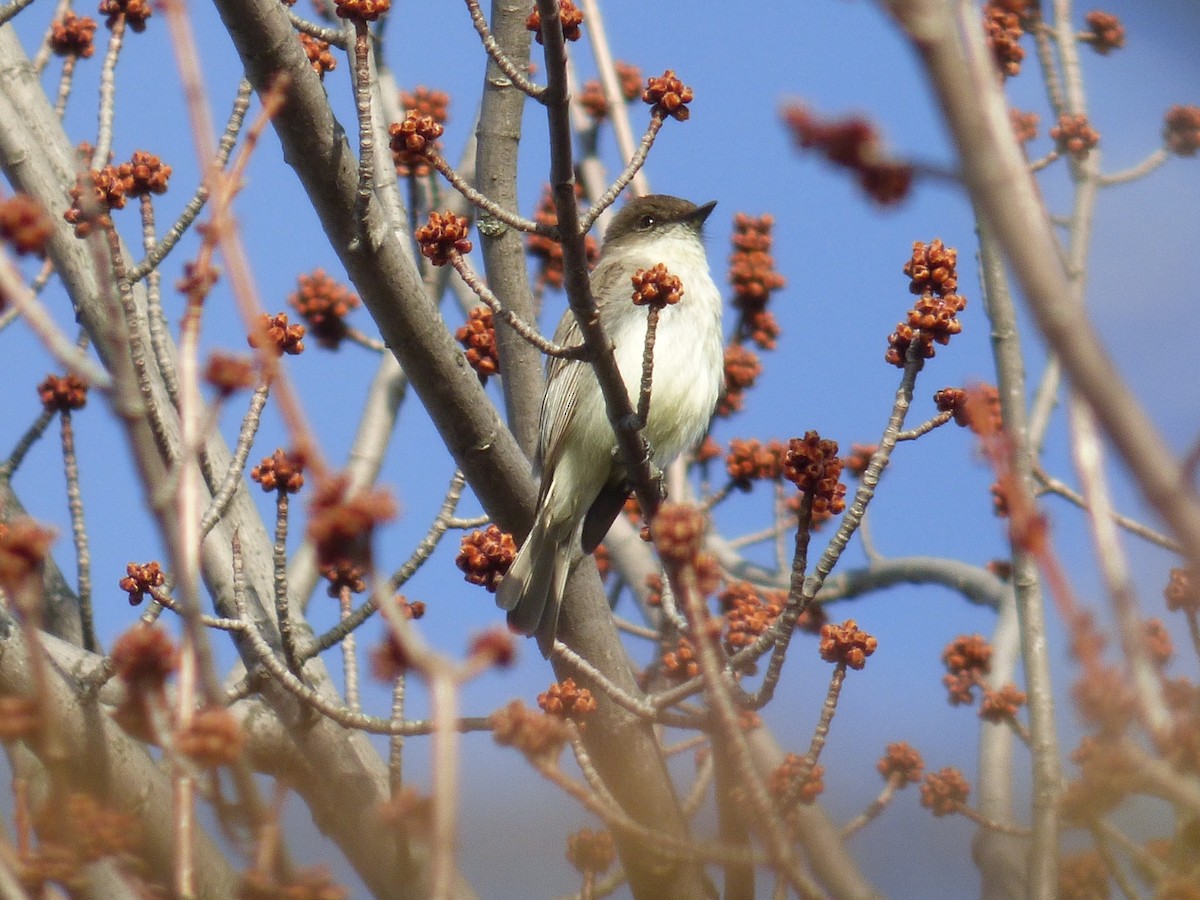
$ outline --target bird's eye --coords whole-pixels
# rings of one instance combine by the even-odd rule
[[[656,222],[655,216],[647,214],[642,216],[639,220],[639,228],[643,230],[648,229],[654,226]]]

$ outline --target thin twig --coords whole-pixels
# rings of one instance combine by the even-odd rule
[[[83,502],[79,481],[79,470],[74,439],[73,422],[70,410],[63,409],[60,414],[61,443],[67,486],[67,496],[77,563],[77,596],[84,649],[94,653],[99,651],[94,628],[92,604],[92,591],[89,543],[84,517]]]
[[[1111,511],[1113,521],[1121,527],[1133,534],[1174,553],[1181,553],[1182,549],[1179,544],[1167,536],[1134,519],[1115,511]],[[1036,469],[1034,474],[1037,481],[1045,492],[1059,496],[1086,512],[1089,508],[1083,495],[1069,487],[1066,483],[1049,475],[1041,469]]]
[[[644,163],[657,135],[665,120],[663,115],[657,111],[652,114],[650,121],[639,145],[628,164],[605,193],[599,197],[579,220],[580,234],[586,233],[602,213],[613,204],[622,191],[639,173]]]
[[[1160,147],[1155,150],[1139,163],[1126,169],[1111,173],[1099,175],[1097,182],[1100,187],[1107,187],[1129,183],[1144,177],[1167,162],[1170,153],[1164,148]]]
[[[535,100],[543,102],[547,88],[531,82],[503,52],[492,35],[480,7],[478,0],[465,0],[474,28],[480,37],[484,49],[501,70],[517,88]]]
[[[112,146],[112,136],[116,89],[115,88],[115,69],[122,47],[127,25],[126,15],[122,12],[118,14],[110,27],[110,36],[101,72],[98,118],[99,124],[96,144],[90,162],[90,168],[94,170],[102,169],[107,163]]]

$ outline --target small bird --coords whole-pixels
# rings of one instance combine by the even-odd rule
[[[721,296],[711,277],[702,240],[702,227],[717,203],[698,205],[670,195],[651,195],[630,200],[611,221],[590,283],[602,324],[613,343],[620,374],[636,409],[642,372],[648,311],[632,303],[634,273],[661,263],[683,283],[681,300],[661,310],[657,326],[650,405],[644,430],[656,467],[665,468],[679,453],[694,446],[707,430],[722,388],[724,372]],[[508,612],[509,625],[525,635],[536,635],[545,654],[555,638],[560,607],[576,546],[591,554],[604,538],[630,492],[627,475],[594,370],[587,361],[550,357],[547,362],[536,465],[541,474],[539,501],[533,527],[497,591],[497,604]],[[582,337],[573,312],[566,310],[553,337],[560,346],[578,344]]]

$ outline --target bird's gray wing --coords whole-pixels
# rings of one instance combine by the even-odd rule
[[[542,403],[540,437],[537,461],[543,474],[542,487],[544,492],[561,452],[563,438],[576,408],[581,377],[594,377],[587,361],[557,357],[548,357],[546,365],[546,387]],[[568,308],[560,319],[554,335],[554,342],[561,346],[572,346],[581,342],[581,331],[573,311]],[[617,267],[601,262],[591,276],[592,292],[603,312],[602,298],[606,296],[613,280],[621,277]]]

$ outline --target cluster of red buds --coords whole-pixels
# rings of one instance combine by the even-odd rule
[[[840,625],[826,624],[821,628],[819,650],[822,660],[858,670],[864,669],[867,658],[876,651],[878,644],[877,639],[858,628],[856,621],[851,618]]]
[[[920,789],[922,806],[930,809],[935,817],[941,817],[958,812],[966,803],[970,793],[970,785],[958,768],[946,767],[937,772],[926,775]]]
[[[839,120],[821,120],[805,107],[791,104],[783,113],[784,120],[801,148],[818,150],[829,162],[853,171],[861,188],[880,205],[891,205],[905,199],[911,186],[913,173],[912,166],[889,158],[883,149],[881,139],[872,125],[859,117]]]
[[[489,718],[494,739],[500,746],[512,746],[532,759],[551,760],[558,756],[569,735],[565,722],[560,718],[535,712],[527,707],[519,700],[513,700],[505,707],[493,713]]]
[[[840,514],[845,508],[845,485],[839,481],[843,465],[838,455],[838,446],[835,441],[822,439],[816,431],[808,431],[804,438],[794,438],[790,440],[784,460],[784,474],[801,492],[810,496],[814,516],[822,516],[827,513]]]
[[[315,545],[318,567],[344,560],[365,564],[370,560],[370,541],[376,527],[396,516],[396,504],[390,493],[383,489],[362,488],[350,494],[349,479],[343,475],[324,479],[315,492],[309,510],[308,535]]]
[[[379,17],[390,10],[391,0],[334,0],[336,15],[340,18],[370,22],[376,21]]]
[[[99,7],[99,13],[106,16],[106,26],[111,30],[123,18],[128,27],[136,33],[142,33],[146,27],[146,21],[152,16],[152,5],[150,0],[101,0]]]
[[[584,20],[584,13],[577,8],[571,0],[559,0],[559,17],[565,41],[576,42],[581,38],[581,26]],[[543,37],[541,31],[541,19],[539,10],[535,8],[527,18],[525,24],[527,30],[533,32],[538,44],[543,44]]]
[[[1195,156],[1200,149],[1200,106],[1192,106],[1174,105],[1165,113],[1163,138],[1168,151],[1179,156]]]
[[[456,558],[456,565],[465,575],[465,579],[470,583],[483,586],[490,592],[495,592],[502,578],[511,566],[516,556],[516,546],[511,534],[502,531],[493,523],[483,530],[475,530],[461,539],[460,550]]]
[[[470,309],[467,322],[456,330],[455,339],[464,347],[467,362],[477,373],[482,383],[492,375],[499,373],[500,365],[493,312],[489,307],[481,305]]]
[[[775,262],[771,253],[774,218],[769,215],[754,217],[739,212],[734,219],[734,230],[731,240],[733,251],[730,255],[728,277],[733,290],[733,304],[739,311],[737,334],[738,340],[751,340],[764,350],[774,349],[780,328],[773,315],[767,308],[772,293],[784,287],[787,282],[775,268]]]
[[[999,433],[1003,427],[999,390],[995,385],[981,384],[967,389],[949,387],[936,392],[933,399],[937,409],[942,412],[950,412],[955,423],[961,427],[968,427],[981,436],[987,436]]]
[[[781,441],[773,440],[765,444],[756,439],[741,439],[733,438],[730,443],[730,449],[725,458],[726,470],[735,486],[742,490],[750,490],[753,480],[778,480],[782,477],[787,449]]]
[[[607,100],[600,82],[594,79],[585,82],[579,96],[578,101],[594,120],[599,121],[607,117],[609,111]],[[614,66],[620,85],[621,95],[626,102],[632,101],[642,93],[642,77],[639,67],[616,60]]]
[[[92,170],[77,177],[76,183],[70,190],[71,204],[64,214],[64,219],[73,226],[77,237],[86,238],[96,229],[109,227],[112,223],[110,214],[112,210],[125,208],[127,183],[120,176],[116,167],[110,165],[98,170]]]
[[[650,270],[638,269],[630,279],[633,287],[632,301],[635,306],[648,306],[660,310],[669,305],[674,305],[682,299],[684,292],[682,281],[670,272],[663,263],[656,263]]]
[[[684,85],[673,70],[667,69],[662,76],[648,78],[642,96],[643,101],[652,107],[652,115],[659,117],[672,117],[679,121],[686,121],[691,114],[687,106],[694,98],[694,93],[691,87]]]
[[[429,259],[434,266],[443,266],[448,262],[453,254],[468,254],[472,248],[472,244],[468,237],[469,229],[468,220],[449,211],[439,213],[435,211],[431,213],[426,224],[419,228],[414,235],[423,256]]]
[[[54,228],[53,223],[39,202],[26,194],[19,193],[0,202],[0,239],[8,244],[19,255],[35,254],[44,255],[46,245],[52,236]]]
[[[738,342],[725,347],[724,358],[724,368],[725,372],[724,389],[717,407],[716,416],[727,417],[744,408],[745,394],[754,384],[763,370],[758,355]]]
[[[327,42],[303,32],[298,32],[298,36],[307,58],[312,68],[323,80],[326,73],[335,69],[337,61],[330,51],[331,45]]]
[[[1085,21],[1088,27],[1088,31],[1081,35],[1080,39],[1091,44],[1092,48],[1101,55],[1106,55],[1113,50],[1122,48],[1125,43],[1125,30],[1119,18],[1115,15],[1096,10],[1086,14]]]
[[[278,313],[273,315],[263,313],[260,318],[260,327],[249,334],[247,339],[250,346],[256,348],[263,344],[269,352],[278,357],[284,354],[297,355],[304,351],[303,339],[306,333],[305,326],[297,324],[289,324],[287,313]],[[261,339],[265,337],[265,346]]]
[[[90,58],[94,52],[94,35],[97,28],[97,21],[87,16],[79,16],[72,12],[67,12],[63,17],[52,22],[49,43],[51,51],[61,57]]]
[[[961,323],[956,316],[966,305],[967,299],[953,292],[957,289],[956,250],[944,246],[939,238],[928,244],[914,241],[912,256],[902,269],[910,279],[910,291],[920,295],[907,317],[888,338],[889,348],[885,355],[886,361],[901,368],[905,365],[909,348],[916,342],[921,360],[935,356],[934,344],[946,345],[950,338],[961,331]]]
[[[47,412],[64,413],[83,408],[87,404],[88,384],[77,375],[69,374],[62,376],[50,374],[37,387],[39,399]]]
[[[347,287],[337,282],[318,267],[312,273],[299,275],[297,282],[297,290],[289,296],[288,303],[304,318],[308,330],[322,347],[335,350],[346,337],[349,330],[344,318],[360,304],[360,299]]]
[[[1025,32],[1019,15],[1007,7],[1011,4],[989,2],[984,4],[983,10],[985,34],[997,66],[1006,78],[1018,75],[1026,52],[1018,43]]]
[[[1016,141],[1023,145],[1035,139],[1038,135],[1038,129],[1040,118],[1036,112],[1026,112],[1010,108],[1009,113],[1010,121]]]
[[[20,596],[33,579],[39,579],[42,565],[56,536],[55,532],[43,527],[30,517],[23,516],[6,523],[0,523],[0,588],[12,598]]]
[[[302,454],[289,453],[281,448],[277,448],[270,457],[263,458],[259,465],[251,469],[251,479],[260,485],[264,492],[278,491],[289,494],[296,494],[304,485],[303,471],[305,466],[305,460]]]
[[[769,793],[778,802],[786,802],[793,798],[803,804],[812,804],[824,791],[824,767],[819,764],[809,766],[807,760],[802,754],[788,753],[783,761],[769,776],[767,785]]]
[[[586,724],[586,720],[597,710],[597,702],[590,690],[577,685],[573,678],[568,677],[560,682],[553,683],[546,692],[539,694],[537,700],[539,708],[548,715],[556,716],[573,721],[582,729]]]
[[[420,176],[429,174],[431,167],[428,157],[430,153],[439,153],[438,139],[444,134],[444,128],[438,120],[430,115],[424,115],[415,109],[411,109],[403,121],[389,125],[389,144],[398,174]]]
[[[1051,128],[1049,134],[1050,138],[1055,141],[1058,152],[1066,154],[1078,161],[1085,159],[1091,150],[1098,145],[1100,136],[1091,126],[1087,116],[1083,114],[1072,115],[1064,114],[1059,117],[1057,125]]]
[[[876,769],[885,780],[895,782],[899,788],[911,783],[917,783],[921,780],[924,764],[920,752],[905,742],[896,742],[886,745],[885,754],[876,764]]]
[[[588,828],[569,834],[567,840],[566,857],[569,863],[580,873],[602,873],[611,867],[616,858],[614,841],[611,833],[607,831],[593,831]]]
[[[142,603],[146,594],[153,594],[154,589],[163,587],[165,583],[165,574],[162,570],[159,562],[154,561],[143,564],[132,562],[128,563],[126,569],[126,576],[119,581],[120,589],[127,592],[130,606],[136,606]]]
[[[240,356],[214,351],[209,356],[203,375],[205,381],[217,390],[221,396],[227,397],[239,390],[248,389],[254,385],[256,377],[253,361],[244,356]]]

